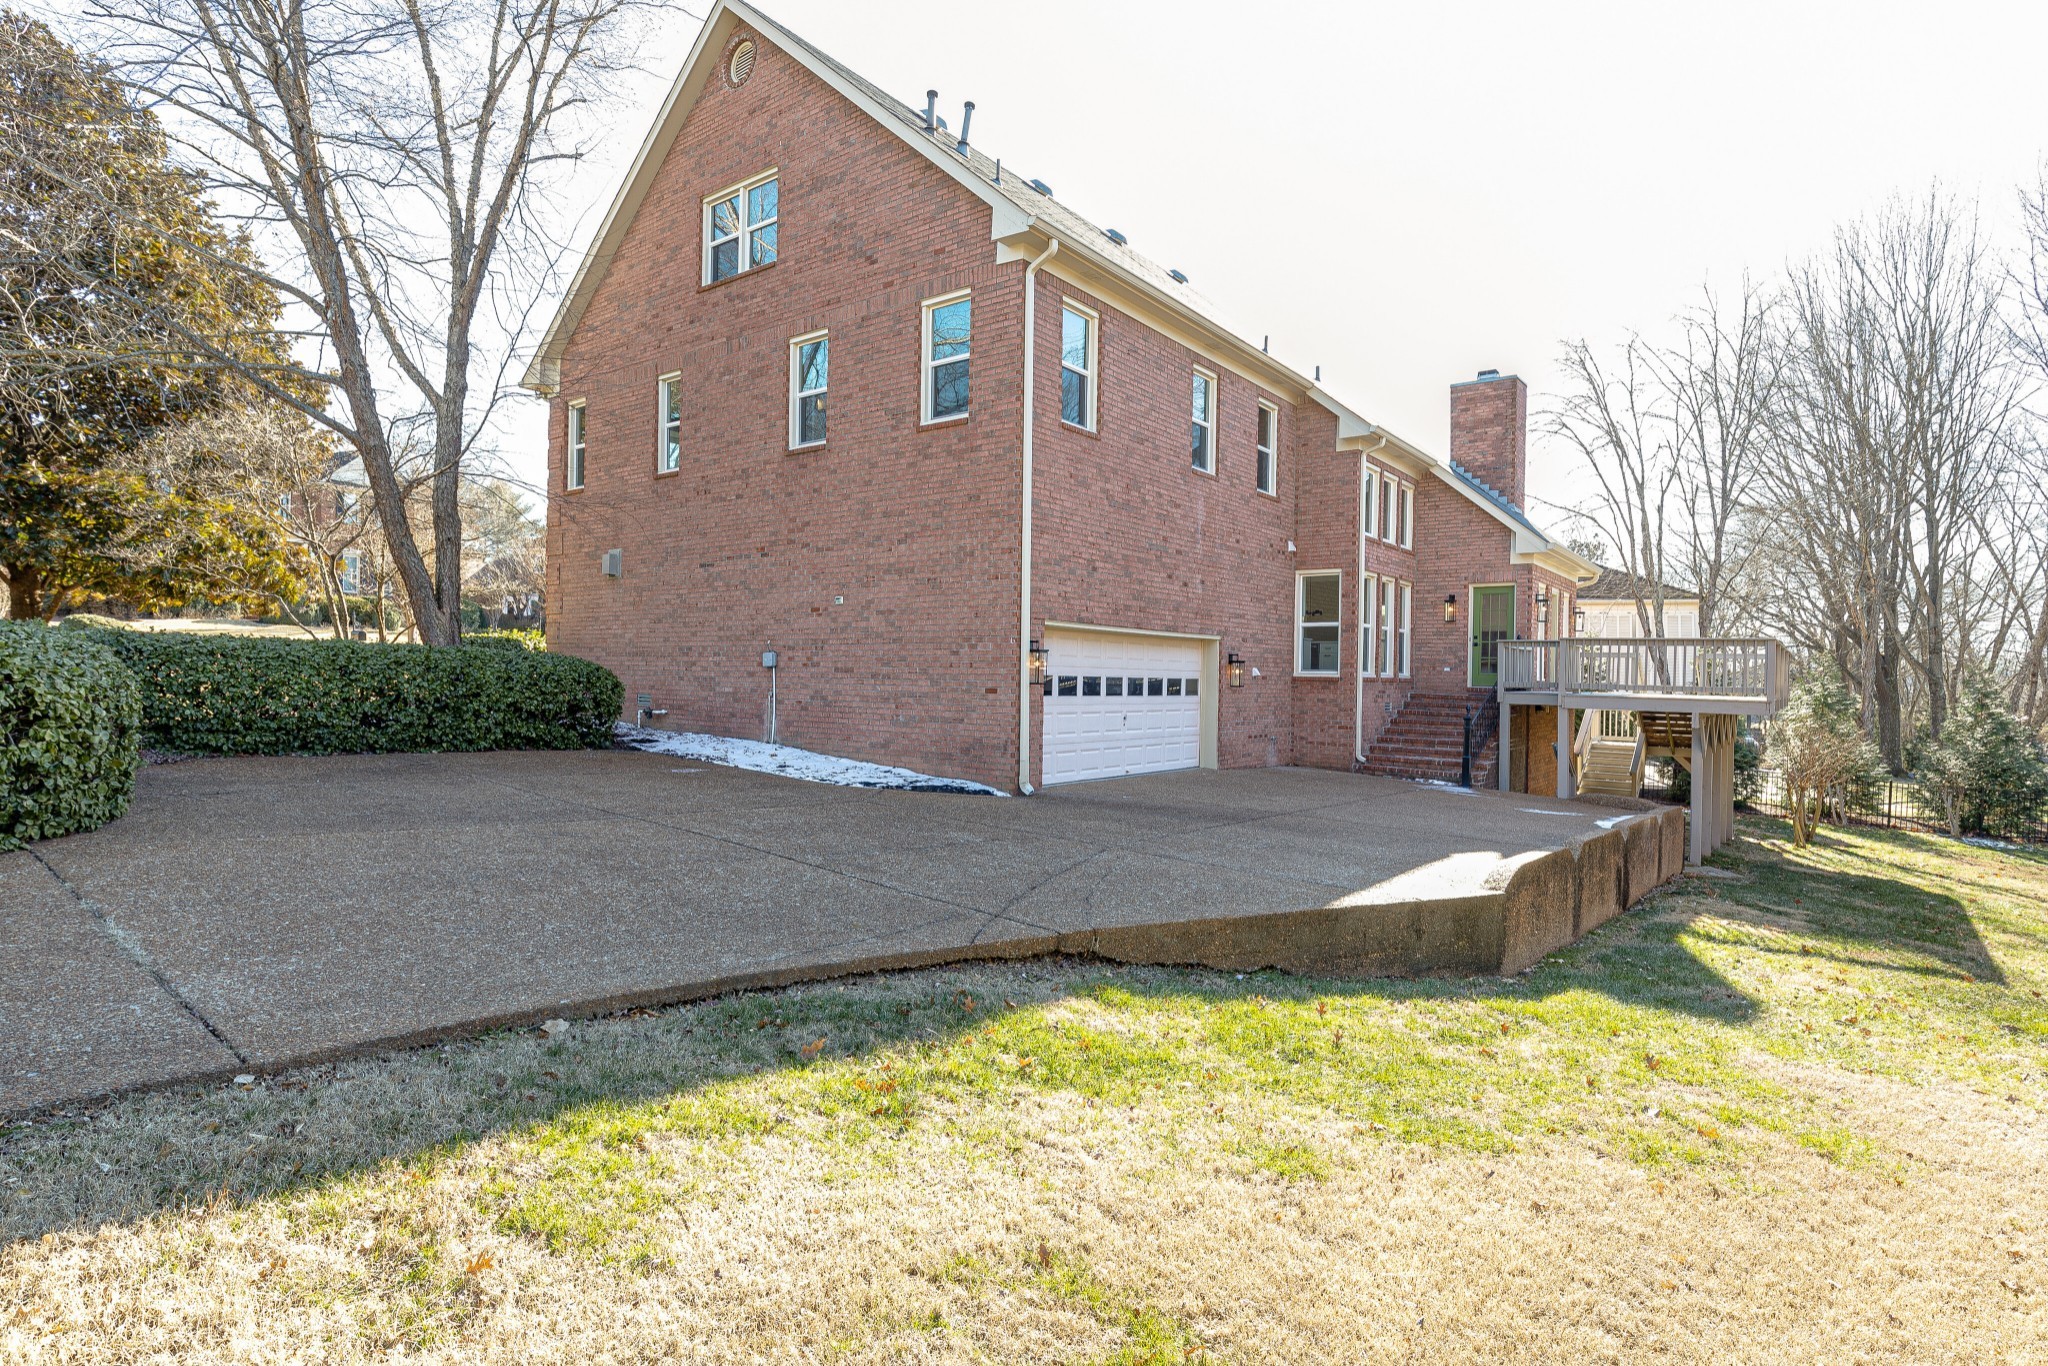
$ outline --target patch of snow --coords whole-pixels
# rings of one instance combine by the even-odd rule
[[[1526,813],[1553,816],[1573,817],[1579,813],[1535,808],[1521,808],[1520,810]]]
[[[1973,836],[1962,836],[1961,842],[1978,847],[2017,852],[2024,852],[2026,847],[2020,844],[1987,837]]]
[[[782,745],[699,733],[662,731],[620,723],[616,727],[617,738],[627,746],[642,751],[834,785],[933,793],[1004,795],[999,789],[961,780],[938,777],[903,768],[858,761]]]
[[[1597,827],[1604,829],[1611,829],[1630,818],[1628,814],[1608,818],[1604,818],[1594,822]]]
[[[1444,780],[1422,780],[1410,779],[1417,785],[1461,795],[1475,795],[1475,789]]]

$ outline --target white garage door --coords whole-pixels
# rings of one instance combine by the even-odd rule
[[[1143,636],[1084,633],[1047,633],[1049,691],[1044,699],[1043,781],[1047,784],[1196,767],[1201,760],[1201,643]]]

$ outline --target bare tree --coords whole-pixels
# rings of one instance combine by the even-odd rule
[[[461,477],[477,435],[506,389],[504,369],[540,291],[532,278],[559,254],[560,243],[533,200],[602,131],[576,111],[606,85],[632,47],[626,19],[644,0],[87,0],[131,81],[161,106],[187,154],[225,201],[258,228],[279,268],[265,280],[293,305],[319,358],[289,375],[243,367],[250,382],[335,432],[360,459],[374,500],[382,507],[404,507],[400,428],[424,431],[432,534],[422,539],[408,516],[380,519],[390,557],[422,639],[437,644],[459,640],[462,567]],[[322,398],[297,395],[294,381],[318,382]]]

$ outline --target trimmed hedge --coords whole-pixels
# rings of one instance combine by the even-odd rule
[[[92,829],[123,816],[131,800],[138,757],[139,702],[135,679],[114,654],[83,631],[58,632],[35,622],[0,621],[0,851],[32,841]]]
[[[133,670],[140,684],[144,743],[152,748],[183,754],[307,754],[597,748],[610,744],[622,699],[621,683],[610,671],[588,661],[522,649],[458,647],[111,631],[79,633],[102,642]]]
[[[462,644],[495,649],[546,651],[545,634],[537,629],[509,629],[489,629],[473,631],[465,630],[462,635]]]

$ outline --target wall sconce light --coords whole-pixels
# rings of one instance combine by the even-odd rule
[[[1028,677],[1031,684],[1036,685],[1044,683],[1049,653],[1039,640],[1034,639],[1030,641],[1027,653],[1028,667]]]
[[[1444,619],[1447,623],[1456,621],[1457,611],[1457,597],[1455,593],[1447,594],[1444,603]]]
[[[1242,687],[1245,681],[1246,663],[1237,653],[1231,652],[1227,658],[1226,670],[1228,685],[1233,688]]]
[[[1574,635],[1583,635],[1586,622],[1586,613],[1583,607],[1573,609],[1573,625]]]

